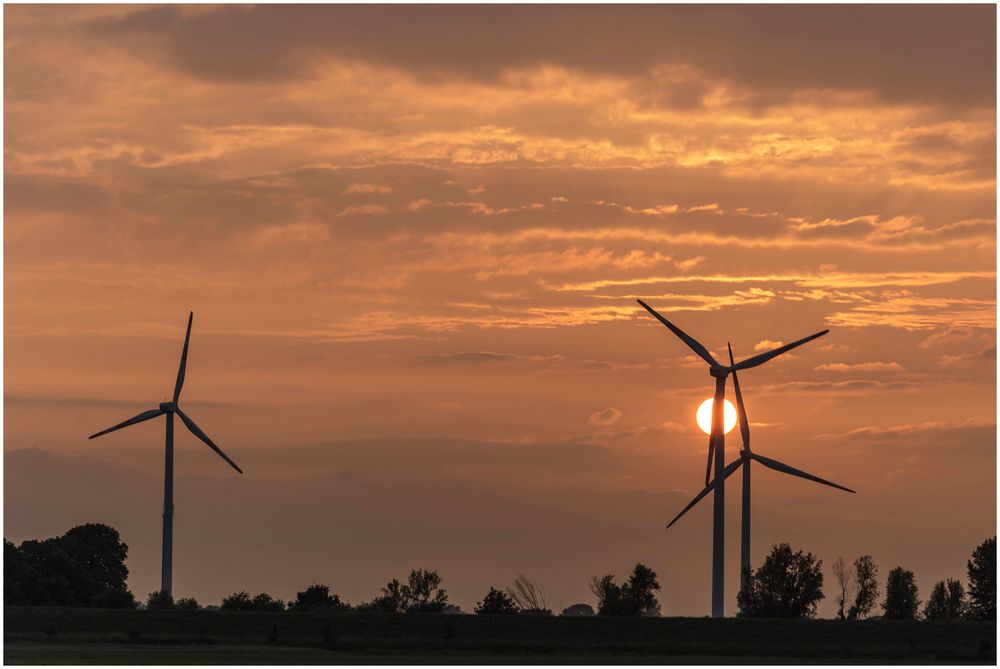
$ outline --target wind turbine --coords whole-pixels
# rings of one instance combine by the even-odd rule
[[[172,401],[161,403],[158,408],[145,411],[121,423],[90,436],[90,440],[125,427],[166,415],[164,499],[162,549],[161,592],[172,593],[172,531],[173,509],[173,417],[176,413],[189,430],[242,475],[243,472],[198,426],[193,420],[182,411],[178,403],[185,377],[187,357],[193,317],[193,311],[190,314]]]
[[[771,469],[852,493],[856,491],[813,475],[780,462],[753,452],[750,446],[750,435],[749,424],[736,371],[731,371],[737,404],[737,411],[743,445],[739,458],[731,463],[724,469],[722,479],[717,477],[704,487],[700,493],[667,525],[668,529],[714,488],[719,480],[724,480],[742,466],[743,472],[742,497],[741,560],[741,591],[746,595],[750,565],[750,516],[751,464],[754,460]],[[731,367],[735,367],[731,345],[729,345],[729,354]]]
[[[641,300],[637,300],[639,304],[683,341],[690,348],[709,365],[709,372],[716,382],[712,414],[712,422],[706,471],[706,486],[709,482],[714,457],[715,479],[723,483],[714,486],[713,513],[712,605],[712,617],[724,617],[724,481],[725,477],[723,413],[726,379],[729,373],[758,366],[790,350],[826,334],[828,329],[727,366],[720,364],[703,345],[678,328]]]

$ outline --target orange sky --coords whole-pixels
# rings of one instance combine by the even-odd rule
[[[703,504],[667,533],[662,527],[701,486],[706,444],[693,412],[714,386],[703,365],[634,302],[640,296],[721,355],[730,340],[738,358],[827,327],[831,335],[741,376],[757,451],[859,490],[855,497],[755,468],[753,562],[780,540],[821,556],[828,579],[821,615],[833,614],[832,561],[871,552],[885,574],[898,563],[915,571],[924,596],[937,579],[962,576],[971,548],[996,531],[996,164],[995,7],[796,7],[133,7],[5,6],[5,536],[13,540],[54,535],[86,520],[111,523],[130,545],[131,588],[141,597],[158,587],[163,425],[151,422],[90,443],[85,436],[163,401],[172,389],[188,309],[195,319],[183,405],[247,474],[241,478],[186,432],[178,438],[174,591],[210,602],[241,588],[288,597],[315,580],[357,603],[414,567],[438,569],[453,600],[469,611],[485,592],[525,572],[550,591],[554,608],[591,600],[589,577],[646,563],[660,573],[664,614],[704,615],[709,609],[710,504]],[[729,486],[727,608],[736,609],[739,482]]]

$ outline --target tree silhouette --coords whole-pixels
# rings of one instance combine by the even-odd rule
[[[252,604],[252,610],[257,611],[285,611],[285,601],[273,597],[267,593],[263,592],[253,597]]]
[[[200,608],[198,603],[196,599],[191,597],[177,599],[175,603],[175,607],[180,610],[197,610]]]
[[[898,567],[889,572],[886,588],[886,598],[883,604],[884,618],[898,620],[916,619],[919,605],[918,592],[913,572]]]
[[[253,610],[253,606],[252,599],[246,591],[241,591],[223,599],[220,608],[225,611],[249,611]]]
[[[930,597],[926,603],[923,615],[926,620],[954,620],[964,617],[966,605],[964,588],[959,581],[947,578],[947,582],[941,581],[935,583]]]
[[[854,563],[855,571],[854,581],[856,589],[854,602],[848,612],[848,618],[854,620],[866,618],[874,611],[879,595],[878,568],[870,554],[859,557]]]
[[[331,595],[329,587],[321,584],[312,584],[303,591],[297,593],[295,601],[289,602],[288,606],[289,610],[299,611],[304,612],[318,610],[330,610],[348,608],[341,600],[339,596],[335,594]]]
[[[975,549],[967,564],[967,572],[969,584],[969,617],[985,620],[996,620],[996,596],[997,592],[996,575],[996,536],[986,540]]]
[[[165,591],[157,590],[148,595],[146,606],[147,610],[170,610],[175,608],[175,603],[171,593]]]
[[[751,617],[814,617],[818,603],[824,596],[822,591],[823,577],[821,569],[822,561],[817,560],[811,553],[793,552],[789,544],[783,543],[774,546],[758,571],[751,570],[746,595],[741,591],[738,596],[739,615]]]
[[[381,594],[371,602],[360,606],[361,610],[371,610],[382,613],[398,613],[409,612],[442,613],[449,602],[446,592],[441,586],[442,579],[436,571],[417,569],[411,571],[407,583],[403,584],[395,578],[381,589]]]
[[[839,590],[836,600],[838,608],[837,617],[844,620],[847,616],[847,604],[853,592],[853,577],[842,557],[838,557],[834,563],[832,568]]]
[[[442,612],[448,601],[446,592],[441,586],[442,579],[436,571],[426,571],[422,569],[411,570],[404,592],[407,602],[406,611],[436,613]]]
[[[6,604],[77,606],[92,606],[97,596],[109,591],[119,593],[127,592],[126,582],[128,570],[125,564],[129,547],[120,540],[118,532],[109,526],[101,524],[87,524],[72,528],[61,536],[43,540],[27,540],[16,546],[5,539],[4,546],[4,587]],[[116,595],[108,595],[100,600],[104,606],[115,599]],[[119,595],[117,601],[125,601]]]
[[[503,591],[491,587],[487,595],[483,598],[482,602],[478,603],[474,610],[476,614],[483,615],[514,615],[518,613],[519,609],[513,599]]]
[[[622,615],[626,616],[645,615],[660,615],[660,606],[655,594],[661,588],[654,571],[640,563],[636,565],[628,581],[620,586],[615,582],[613,575],[609,574],[599,577],[594,577],[591,582],[591,590],[598,599],[598,615]]]

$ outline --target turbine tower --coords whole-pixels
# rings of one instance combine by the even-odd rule
[[[162,415],[166,415],[165,463],[162,553],[161,592],[172,593],[172,532],[173,510],[173,418],[176,413],[189,430],[242,475],[242,470],[201,430],[195,422],[182,411],[178,403],[185,377],[187,357],[193,317],[193,311],[190,314],[172,401],[161,403],[158,408],[145,411],[121,423],[90,436],[90,440],[128,426],[156,418]]]
[[[742,466],[743,474],[742,498],[741,559],[741,591],[746,595],[749,583],[748,579],[750,567],[750,520],[751,462],[755,460],[765,466],[776,471],[798,477],[852,493],[856,491],[813,475],[751,451],[749,424],[736,371],[732,373],[737,405],[738,418],[743,445],[739,458],[728,465],[723,472],[723,481]],[[716,477],[667,525],[668,529],[712,490],[720,479]],[[731,366],[735,366],[731,345],[729,345],[729,354]]]
[[[702,344],[678,328],[641,300],[637,300],[639,304],[683,341],[690,348],[709,365],[709,373],[715,380],[716,384],[712,415],[712,422],[706,471],[706,486],[709,482],[714,459],[715,479],[723,483],[714,487],[713,512],[712,606],[712,617],[724,617],[724,472],[725,468],[724,455],[723,403],[725,398],[726,377],[735,371],[755,367],[801,345],[826,334],[828,329],[727,366],[721,365]]]

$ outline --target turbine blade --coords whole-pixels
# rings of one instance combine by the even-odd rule
[[[713,490],[716,484],[716,479],[708,483],[699,494],[694,497],[688,504],[667,526],[668,529],[710,492]],[[723,480],[729,477],[743,462],[743,457],[731,463],[725,468],[724,473]]]
[[[197,425],[192,419],[187,416],[187,415],[177,407],[176,412],[187,427],[194,435],[200,439],[242,475],[243,471],[219,448],[212,441]]]
[[[822,331],[764,353],[751,357],[733,365],[732,370],[740,370],[755,367],[801,345],[827,334],[829,330]]]
[[[744,449],[750,451],[750,437],[749,424],[745,409],[737,374],[735,370],[735,366],[731,344],[728,344],[730,362],[733,369],[732,375],[737,403],[738,418]]]
[[[173,403],[176,404],[179,400],[179,398],[185,377],[187,357],[191,330],[193,318],[193,312],[190,312],[184,344],[173,396]]]
[[[809,480],[852,493],[856,493],[856,491],[813,475],[780,462],[760,455],[752,452],[749,456],[762,464],[777,471]]]
[[[89,436],[88,439],[92,439],[128,426],[149,420],[159,416],[165,412],[160,409],[153,409],[141,413],[125,421],[114,426]]]
[[[688,345],[691,349],[711,366],[719,366],[719,364],[702,344],[678,328],[640,299],[638,303]]]

